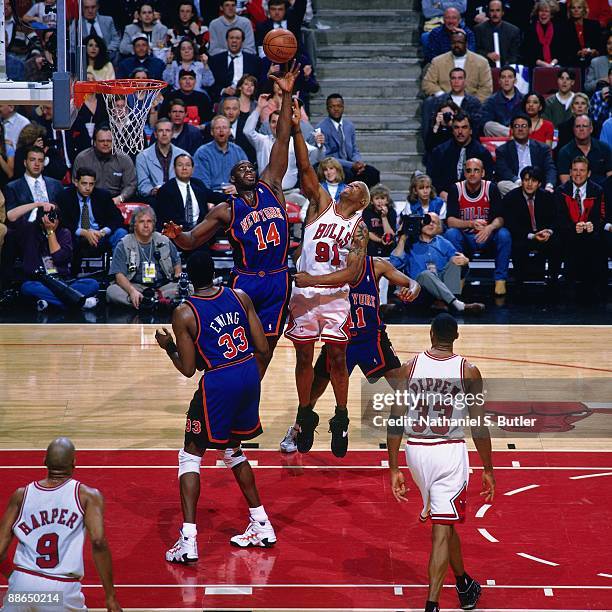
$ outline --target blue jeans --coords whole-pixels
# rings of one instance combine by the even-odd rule
[[[448,228],[443,236],[452,243],[456,250],[463,253],[469,258],[475,251],[483,251],[492,245],[495,247],[495,267],[494,280],[506,280],[508,276],[508,270],[510,259],[512,242],[510,232],[503,227],[494,231],[490,238],[484,243],[480,244],[476,242],[475,234],[466,232],[457,228]]]
[[[51,304],[60,308],[64,308],[67,306],[57,298],[53,292],[39,281],[25,281],[21,288],[21,293],[26,296],[30,296],[36,300],[44,300]],[[86,297],[95,296],[99,288],[99,284],[95,279],[89,278],[82,278],[67,283],[74,289]]]

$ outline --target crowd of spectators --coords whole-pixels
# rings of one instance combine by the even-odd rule
[[[405,206],[395,204],[390,190],[380,183],[380,171],[361,157],[355,125],[346,114],[342,92],[326,95],[327,116],[315,126],[309,121],[310,95],[317,92],[316,55],[307,21],[312,18],[310,0],[222,0],[218,4],[192,0],[173,2],[83,0],[81,26],[89,80],[140,78],[162,79],[169,85],[155,101],[145,127],[146,147],[135,156],[116,149],[102,96],[88,95],[67,132],[52,129],[53,107],[49,103],[35,109],[0,104],[0,187],[4,206],[0,206],[0,283],[6,287],[18,278],[41,309],[56,303],[39,276],[54,274],[74,285],[84,257],[101,256],[112,262],[108,302],[140,308],[146,287],[158,287],[164,300],[179,290],[180,254],[159,232],[170,219],[189,229],[235,192],[229,171],[239,160],[248,159],[263,171],[275,139],[281,96],[267,76],[282,69],[263,54],[263,37],[272,29],[285,26],[297,36],[300,71],[295,94],[299,102],[303,131],[322,186],[335,198],[349,181],[362,180],[371,188],[371,203],[363,216],[370,234],[368,254],[387,258],[423,284],[422,300],[468,313],[481,312],[483,304],[466,304],[459,299],[474,253],[488,253],[495,258],[494,293],[504,296],[511,262],[518,282],[536,277],[555,287],[561,273],[572,283],[582,282],[591,297],[604,297],[612,242],[612,42],[608,0],[490,0],[422,0],[423,23],[422,132],[427,173],[415,172],[407,191]],[[13,79],[47,80],[56,63],[55,0],[42,0],[18,20],[6,2],[7,68]],[[292,143],[282,190],[304,215],[308,202],[300,193]],[[126,202],[143,204],[133,215],[128,232],[122,215]],[[89,298],[98,288],[82,283],[75,288]],[[387,303],[388,285],[381,285],[382,304]],[[39,22],[34,34],[24,25]],[[15,262],[25,262],[15,277]]]

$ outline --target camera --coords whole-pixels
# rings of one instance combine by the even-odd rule
[[[148,287],[143,290],[143,297],[140,303],[140,310],[153,310],[157,305],[159,300],[157,294],[156,290],[152,287]]]
[[[423,216],[417,215],[404,216],[401,233],[405,235],[410,242],[415,242],[418,240],[421,233],[421,229],[432,222],[432,217],[428,214],[421,215]]]
[[[49,222],[53,223],[57,221],[58,217],[57,211],[55,209],[51,209],[46,213],[48,218]]]
[[[444,123],[449,123],[453,118],[453,113],[449,111],[445,112],[442,115]]]
[[[175,305],[178,305],[186,301],[189,296],[189,280],[188,275],[184,272],[182,272],[179,277],[178,281],[178,285],[176,297],[174,301]]]

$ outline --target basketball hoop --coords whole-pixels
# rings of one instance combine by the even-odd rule
[[[118,79],[102,81],[79,81],[74,84],[74,100],[77,107],[81,107],[87,94],[102,94],[108,112],[111,131],[113,138],[113,153],[119,151],[129,154],[137,154],[145,147],[144,128],[150,109],[158,93],[168,85],[164,81],[145,79]]]

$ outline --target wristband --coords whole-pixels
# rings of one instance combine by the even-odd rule
[[[165,350],[166,350],[167,355],[171,358],[174,353],[177,353],[177,347],[174,341],[171,340],[168,344]]]

